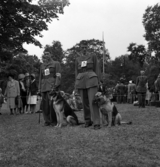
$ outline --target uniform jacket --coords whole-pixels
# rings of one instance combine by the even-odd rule
[[[130,83],[129,85],[128,83],[128,93],[135,94],[136,92],[136,85],[134,83]]]
[[[98,88],[98,84],[100,80],[100,70],[98,61],[96,55],[90,54],[85,55],[87,56],[83,56],[83,55],[77,58],[75,62],[75,71],[76,79],[75,88],[78,89],[85,89],[97,86]]]
[[[117,88],[117,93],[121,95],[124,95],[126,92],[126,87],[123,83],[119,83],[121,84],[118,84],[116,90]]]
[[[7,86],[5,92],[5,97],[7,94],[7,97],[15,97],[19,95],[20,95],[20,93],[19,82],[15,80],[11,81],[13,82],[9,81],[7,82]]]
[[[139,92],[146,92],[147,88],[146,90],[146,84],[148,80],[147,81],[147,76],[138,76],[136,82],[136,91]]]
[[[155,87],[156,91],[160,91],[160,78],[159,76],[155,82]]]
[[[32,81],[31,82],[29,92],[31,93],[31,97],[33,95],[37,95],[38,89],[38,88],[37,84],[35,80],[34,80]]]
[[[40,92],[44,92],[51,91],[54,86],[60,86],[61,80],[61,70],[60,63],[57,61],[53,61],[53,60],[47,64],[45,64],[43,63],[40,68],[40,72],[39,85],[39,90]]]
[[[20,93],[21,96],[26,96],[27,94],[26,89],[24,90],[22,86],[23,83],[24,87],[25,89],[25,87],[24,83],[19,81]]]

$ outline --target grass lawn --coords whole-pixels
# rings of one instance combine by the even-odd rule
[[[133,125],[125,125],[117,127],[110,127],[112,128],[103,127],[99,130],[93,130],[92,127],[88,128],[83,128],[82,126],[74,127],[54,128],[56,127],[43,127],[43,118],[41,114],[41,123],[38,125],[38,114],[25,114],[14,116],[9,114],[9,112],[5,110],[2,111],[2,115],[0,117],[0,167],[74,167],[160,167],[160,108],[148,106],[144,109],[140,109],[136,106],[129,104],[117,104],[117,107],[122,116],[123,120],[133,121]],[[83,113],[82,112],[76,112],[80,120],[83,120]]]

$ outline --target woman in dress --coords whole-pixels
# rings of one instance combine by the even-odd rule
[[[25,76],[24,74],[19,74],[18,78],[19,80],[20,92],[21,100],[20,98],[21,101],[19,105],[19,111],[20,113],[24,113],[25,107],[27,104],[27,94],[26,89],[24,84],[24,80]]]
[[[30,85],[29,92],[28,104],[30,105],[30,109],[31,113],[35,113],[36,106],[37,102],[37,96],[38,88],[35,78],[35,74],[31,74],[31,81]]]
[[[19,82],[16,80],[14,78],[15,75],[13,73],[9,73],[8,76],[8,80],[6,89],[4,95],[7,99],[7,105],[10,110],[10,115],[13,115],[13,111],[16,116],[16,110],[17,106],[16,101],[18,101],[17,99],[21,98],[20,97],[20,93]]]

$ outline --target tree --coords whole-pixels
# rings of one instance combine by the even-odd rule
[[[139,63],[135,62],[134,62],[131,60],[130,60],[128,55],[122,55],[118,57],[113,61],[112,60],[112,65],[108,71],[108,72],[111,76],[111,79],[117,81],[115,82],[119,81],[122,76],[128,84],[129,79],[130,80],[131,80],[135,81],[137,76],[139,75],[140,68]]]
[[[60,62],[61,64],[64,57],[64,51],[63,51],[61,43],[58,41],[54,41],[53,40],[52,45],[46,45],[44,51],[45,53],[45,51],[49,51],[51,53],[53,60],[56,60]]]
[[[69,4],[67,0],[60,0],[62,1],[54,0],[39,0],[37,4],[33,4],[31,0],[1,0],[0,3],[0,28],[1,26],[0,33],[0,53],[8,50],[14,52],[20,51],[22,52],[26,52],[26,51],[23,47],[23,43],[27,42],[27,44],[31,43],[37,46],[41,47],[41,43],[34,37],[37,36],[42,37],[41,31],[49,29],[47,23],[51,23],[52,19],[57,18],[58,20],[58,14],[63,14],[63,9],[66,5],[70,5]]]
[[[134,62],[138,62],[142,68],[143,66],[144,65],[147,54],[147,52],[144,45],[138,45],[135,43],[131,43],[128,47],[128,52],[130,52],[129,56],[130,57],[128,58]]]
[[[144,36],[145,38],[148,42],[148,48],[150,52],[155,52],[155,56],[159,59],[160,59],[160,6],[159,4],[155,4],[157,5],[147,7],[143,16],[143,23],[145,30],[145,34]]]

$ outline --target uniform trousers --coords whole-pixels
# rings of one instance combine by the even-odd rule
[[[145,107],[145,102],[146,92],[138,92],[138,97],[139,107]]]
[[[84,115],[84,119],[86,124],[90,122],[91,121],[93,121],[93,124],[96,125],[100,125],[100,120],[99,109],[97,104],[93,104],[93,99],[98,90],[98,87],[90,87],[92,88],[82,89],[78,89],[80,95],[82,100]]]
[[[53,100],[50,99],[50,97],[49,92],[43,92],[42,94],[41,109],[42,110],[45,123],[53,124],[55,125],[57,124],[57,120],[55,111],[53,107]]]

